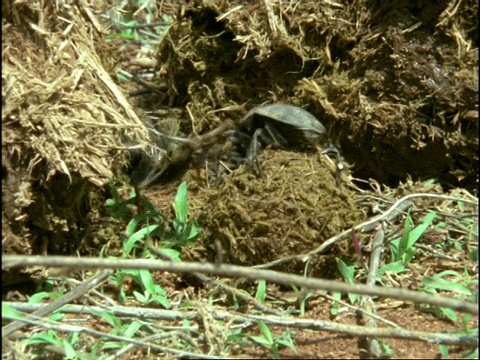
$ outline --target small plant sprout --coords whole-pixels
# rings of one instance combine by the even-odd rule
[[[347,283],[354,284],[355,282],[355,266],[353,265],[348,265],[342,260],[338,258],[336,258],[337,265],[340,272]],[[348,292],[348,297],[351,304],[353,304],[358,300],[359,296],[355,294],[349,293]]]
[[[280,358],[279,349],[279,345],[285,346],[295,351],[296,349],[291,336],[291,331],[287,330],[280,336],[273,336],[271,332],[269,327],[262,321],[258,321],[257,324],[261,334],[261,336],[249,336],[251,340],[264,347],[270,349],[274,358],[279,359]]]
[[[177,242],[181,245],[194,241],[200,233],[200,228],[193,222],[188,222],[188,210],[187,187],[187,182],[182,182],[177,191],[175,199],[174,207],[176,216],[175,223],[175,233]]]

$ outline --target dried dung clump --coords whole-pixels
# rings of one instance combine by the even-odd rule
[[[9,2],[2,3],[2,196],[4,227],[4,252],[9,253],[71,253],[78,249],[81,241],[94,221],[103,201],[101,188],[106,181],[119,174],[129,158],[122,140],[127,137],[146,147],[148,138],[147,130],[103,66],[111,62],[101,29],[91,9],[83,5],[60,5],[55,2]]]
[[[213,241],[220,241],[223,252],[223,261],[234,264],[251,265],[261,264],[287,256],[304,254],[318,247],[327,239],[365,219],[363,213],[355,206],[352,192],[345,188],[341,190],[337,187],[331,163],[322,155],[272,150],[266,150],[260,155],[265,178],[257,178],[250,167],[242,166],[230,175],[225,177],[225,182],[217,189],[212,189],[205,205],[200,212],[201,225],[205,231],[210,260],[214,260]],[[289,271],[301,271],[303,264],[290,265]],[[333,249],[333,253],[339,251],[346,255],[346,247]]]

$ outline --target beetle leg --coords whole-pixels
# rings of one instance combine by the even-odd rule
[[[241,154],[236,153],[228,156],[227,160],[234,164],[235,165],[243,164],[246,160],[245,157],[240,155]]]
[[[288,147],[288,143],[284,136],[274,127],[271,126],[267,124],[264,127],[265,131],[262,132],[261,137],[265,144],[273,145],[278,147],[282,147],[284,148]],[[267,135],[268,133],[268,137],[267,139]]]
[[[258,154],[260,147],[260,145],[259,138],[263,136],[264,129],[263,128],[259,128],[253,134],[251,139],[250,144],[247,150],[247,157],[248,161],[253,168],[257,176],[263,176],[263,173],[260,167],[258,160]]]
[[[336,146],[332,144],[329,144],[325,145],[322,151],[323,154],[332,155],[334,155],[337,162],[339,162],[340,156],[340,152]]]
[[[336,170],[335,174],[336,182],[337,187],[340,188],[342,187],[342,173],[345,169],[345,166],[343,162],[343,158],[341,155],[339,150],[335,145],[331,144],[326,144],[322,152],[323,154],[332,155],[335,157]]]

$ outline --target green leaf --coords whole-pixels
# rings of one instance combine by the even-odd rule
[[[260,321],[257,322],[259,329],[264,336],[267,341],[271,344],[273,344],[273,340],[271,332],[269,328],[264,322],[260,320]]]
[[[140,285],[144,287],[150,294],[154,294],[155,292],[155,282],[149,270],[141,269],[139,270],[138,271],[139,278],[141,282],[141,284]]]
[[[338,314],[338,310],[339,306],[338,302],[334,301],[332,305],[332,307],[330,311],[331,315],[335,316]],[[341,300],[341,293],[339,292],[332,292],[332,294],[331,295],[334,300]]]
[[[168,299],[164,296],[157,296],[153,299],[166,309],[168,309],[172,306],[171,305]]]
[[[120,328],[122,324],[121,323],[121,322],[115,315],[111,314],[106,311],[92,311],[93,314],[101,318],[113,327],[116,328]]]
[[[443,307],[439,307],[439,309],[443,314],[447,318],[453,322],[456,322],[457,318],[457,315],[454,310],[453,310],[449,308]]]
[[[283,345],[291,349],[296,352],[296,348],[292,340],[290,339],[278,339],[276,342],[279,344]]]
[[[378,270],[378,275],[381,276],[387,272],[387,271],[392,273],[399,274],[405,271],[405,264],[401,261],[396,261],[391,263],[390,263],[383,266]]]
[[[51,314],[49,319],[52,321],[62,321],[64,319],[65,315],[66,314],[62,313],[60,309],[58,309],[53,313]]]
[[[306,307],[307,301],[309,298],[313,297],[314,293],[310,291],[309,291],[300,297],[300,309],[299,309],[301,314],[304,315],[306,311]]]
[[[74,331],[74,333],[73,331],[69,337],[69,343],[73,345],[76,344],[79,338],[80,332],[78,331]]]
[[[124,336],[129,338],[133,338],[133,337],[136,333],[142,326],[142,324],[138,321],[135,320],[130,324],[123,335]]]
[[[57,339],[55,333],[51,330],[50,330],[45,333],[36,334],[29,337],[25,340],[25,344],[27,345],[44,344],[50,344],[61,347],[62,345],[62,341]]]
[[[147,304],[149,301],[149,294],[147,291],[145,295],[137,291],[134,291],[133,294],[136,300],[143,304]]]
[[[479,357],[478,351],[478,347],[477,347],[470,352],[462,357],[462,359],[478,359]]]
[[[105,342],[104,347],[103,345],[102,350],[118,349],[119,348],[125,347],[125,344],[122,342],[116,342],[112,341],[110,342]]]
[[[170,248],[160,248],[159,250],[167,257],[171,259],[179,261],[181,252],[178,251]]]
[[[478,252],[477,248],[475,248],[470,251],[468,256],[470,261],[477,262],[478,262]]]
[[[426,277],[422,279],[421,283],[425,286],[441,290],[451,291],[460,294],[470,296],[472,291],[468,288],[458,283],[442,278],[437,276],[431,277]]]
[[[263,302],[265,301],[266,297],[266,281],[262,279],[263,280],[259,280],[257,288],[256,296],[255,297],[258,301]]]
[[[38,293],[37,293],[28,298],[28,302],[32,304],[40,303],[43,299],[50,299],[55,300],[61,297],[63,295],[62,294],[55,292],[40,292]]]
[[[422,224],[419,225],[412,230],[409,235],[408,244],[408,248],[410,248],[416,243],[431,224],[432,222],[435,218],[437,214],[435,211],[430,211],[424,218]]]
[[[177,193],[175,199],[175,205],[174,205],[176,217],[177,221],[181,223],[186,223],[188,218],[188,212],[187,189],[187,184],[184,180],[180,185],[177,191]]]
[[[336,262],[337,262],[337,266],[340,272],[344,278],[346,282],[353,284],[354,282],[354,278],[355,268],[352,264],[352,266],[348,266],[344,261],[339,258],[335,258]]]
[[[412,247],[408,247],[406,251],[403,256],[403,258],[402,260],[404,264],[406,264],[410,262],[414,257],[417,250],[414,246],[410,246]]]
[[[410,213],[408,213],[405,220],[404,231],[403,229],[402,235],[400,241],[398,245],[395,261],[399,260],[403,260],[403,256],[408,247],[409,239],[411,228],[412,222],[410,217]]]
[[[153,224],[155,225],[149,225],[141,229],[135,233],[130,236],[126,242],[125,241],[124,248],[125,254],[130,254],[130,253],[137,242],[144,239],[146,237],[150,235],[153,231],[157,229],[159,225],[157,224]]]
[[[63,347],[65,351],[65,359],[77,359],[77,354],[75,350],[71,344],[65,339],[64,341],[63,339]]]
[[[195,224],[196,223],[191,223],[191,227],[189,233],[186,239],[190,241],[195,239],[200,233],[200,227]]]
[[[107,185],[113,198],[114,199],[107,199],[106,204],[112,210],[117,210],[118,205],[121,203],[121,199],[119,194],[117,188],[111,180]]]
[[[3,316],[16,319],[21,319],[24,317],[23,313],[22,313],[15,309],[2,303],[2,316]]]
[[[439,350],[442,359],[449,359],[449,349],[447,345],[442,345],[444,344],[440,345],[439,346]]]
[[[263,337],[259,336],[249,336],[252,340],[259,344],[264,346],[268,348],[269,348],[274,345],[273,344]]]
[[[127,225],[126,231],[125,234],[128,237],[132,236],[136,231],[137,229],[138,224],[138,220],[136,218],[132,218]]]

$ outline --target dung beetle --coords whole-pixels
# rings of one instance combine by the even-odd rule
[[[327,143],[327,134],[323,125],[311,114],[302,108],[296,106],[284,104],[274,104],[255,107],[249,111],[241,120],[235,133],[235,140],[244,147],[247,162],[252,166],[257,175],[263,175],[257,159],[259,148],[271,145],[277,147],[289,149],[305,149],[312,148],[319,145],[324,147],[324,153],[334,153],[337,159],[339,158],[339,152],[337,148]]]

